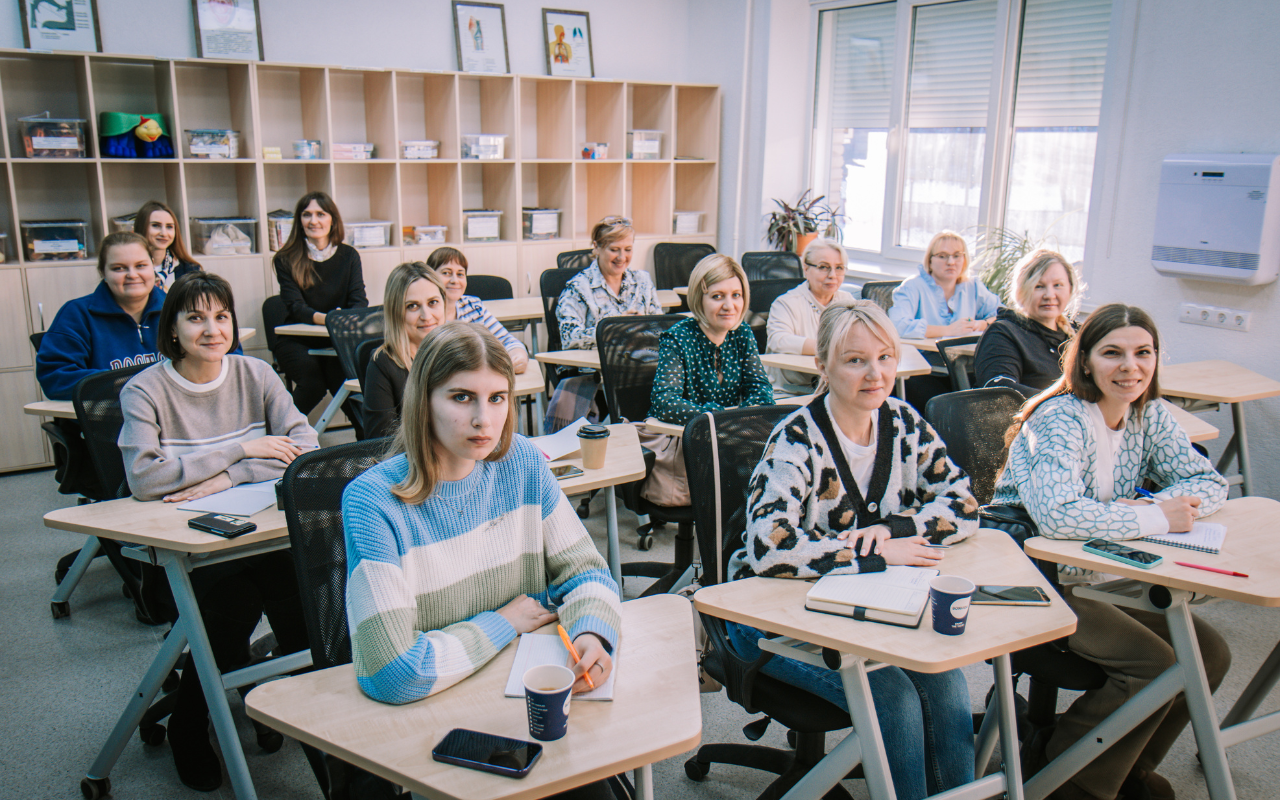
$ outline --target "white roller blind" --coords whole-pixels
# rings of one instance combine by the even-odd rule
[[[1111,0],[1026,0],[1015,106],[1015,128],[1061,127],[1096,127],[1098,123],[1110,17]]]
[[[958,2],[918,7],[915,11],[908,95],[908,127],[912,129],[929,128],[985,128],[987,122],[997,6],[996,0],[963,0]]]
[[[832,128],[888,128],[891,97],[896,7],[894,2],[880,4],[847,8],[822,13],[822,25],[835,25],[832,38],[831,71]]]

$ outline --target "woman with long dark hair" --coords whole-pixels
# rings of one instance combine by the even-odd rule
[[[152,261],[156,271],[156,284],[167,291],[177,279],[188,273],[201,270],[201,264],[195,261],[186,247],[177,218],[171,208],[161,202],[152,200],[144,203],[135,216],[133,230],[147,240]]]

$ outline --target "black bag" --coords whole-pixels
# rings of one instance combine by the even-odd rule
[[[997,529],[1005,532],[1023,549],[1027,540],[1039,535],[1037,526],[1034,520],[1024,507],[1009,505],[987,505],[979,509],[980,527]],[[1038,559],[1032,559],[1056,591],[1061,594],[1061,588],[1055,563]]]

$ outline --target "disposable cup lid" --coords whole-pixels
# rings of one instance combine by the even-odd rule
[[[606,426],[594,424],[583,425],[578,431],[577,434],[579,438],[596,439],[610,437],[610,432]]]

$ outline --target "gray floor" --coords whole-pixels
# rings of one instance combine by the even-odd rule
[[[45,528],[40,517],[49,510],[72,501],[56,493],[51,471],[0,477],[0,497],[9,511],[0,521],[0,540],[5,541],[0,600],[0,641],[6,642],[0,664],[6,684],[0,709],[0,725],[7,733],[0,741],[0,798],[79,798],[78,783],[161,641],[161,631],[138,624],[110,566],[100,559],[73,595],[71,618],[54,622],[49,615],[53,565],[61,555],[78,547],[82,537]],[[1198,611],[1217,626],[1232,644],[1235,664],[1218,696],[1219,713],[1225,711],[1280,636],[1280,610],[1269,611],[1233,603],[1216,603]],[[134,737],[112,773],[113,797],[131,800],[197,797],[233,798],[230,786],[205,796],[178,783],[167,744],[151,749]],[[318,798],[322,797],[298,746],[291,741],[276,755],[259,753],[236,695],[232,707],[241,724],[251,772],[261,798]],[[683,774],[684,755],[655,766],[655,790],[663,798],[701,797],[710,800],[754,798],[770,780],[764,774],[741,768],[714,766],[707,781],[697,785]],[[1270,798],[1280,795],[1273,785],[1280,756],[1280,733],[1233,748],[1229,755],[1239,798]],[[1180,798],[1207,798],[1203,776],[1196,762],[1194,741],[1188,729],[1160,769],[1174,784]],[[703,695],[703,741],[745,741],[740,728],[752,718],[720,694]],[[625,558],[670,558],[671,531],[661,535],[655,549],[646,555],[634,551],[634,516],[620,508]],[[979,702],[991,684],[988,667],[977,665],[967,669],[972,696]],[[587,525],[603,547],[603,501],[597,498]],[[773,724],[763,743],[782,745],[784,730]],[[867,797],[864,785],[859,782],[846,782],[854,797]],[[641,580],[627,585],[628,597],[643,589]],[[1280,709],[1280,697],[1271,697],[1265,709]],[[325,438],[347,439],[341,432]]]

